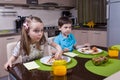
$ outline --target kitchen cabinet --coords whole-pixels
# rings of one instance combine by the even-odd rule
[[[26,4],[26,0],[0,0],[0,3],[8,4],[6,3],[11,4]]]
[[[67,6],[74,7],[75,5],[75,0],[38,0],[39,5],[40,4],[47,3],[57,3],[59,7],[60,6]]]
[[[104,47],[107,47],[107,31],[100,31],[86,30],[73,30],[73,33],[77,41],[78,46],[79,45],[87,43],[90,43],[92,45],[96,45]]]
[[[30,6],[31,8],[33,7],[34,8],[36,7],[37,8],[37,7],[40,7],[40,8],[43,7],[43,9],[50,9],[51,6],[53,8],[54,7],[54,8],[57,8],[57,9],[60,8],[60,9],[71,9],[75,7],[77,2],[76,0],[38,0],[38,5],[36,4],[33,6],[32,4],[31,5],[29,5],[32,2],[32,3],[37,3],[35,2],[36,0],[28,0],[28,3],[27,0],[0,0],[0,4],[4,4],[4,5],[13,5],[13,6],[26,6],[26,7],[29,7]],[[54,5],[54,3],[58,4],[58,6]],[[44,4],[44,3],[47,3],[47,4]],[[44,5],[43,4],[44,4]]]
[[[18,35],[14,36],[11,36],[7,37],[9,36],[5,37],[0,37],[0,77],[6,76],[8,74],[4,69],[4,65],[7,61],[7,50],[6,46],[7,48],[7,43],[14,42],[14,41],[18,41],[20,38],[20,36]]]
[[[80,45],[86,43],[88,43],[88,31],[86,30],[73,30],[73,33],[77,41],[77,44]]]
[[[107,47],[107,31],[89,31],[88,42],[93,45],[104,46],[102,47]]]

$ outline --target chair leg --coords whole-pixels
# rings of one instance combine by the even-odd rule
[[[10,80],[10,74],[8,74],[8,80]]]
[[[8,80],[18,80],[11,74],[8,75]]]

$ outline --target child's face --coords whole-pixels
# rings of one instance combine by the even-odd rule
[[[32,22],[30,28],[29,33],[28,34],[32,41],[32,43],[34,43],[39,42],[43,35],[43,23],[37,22]]]
[[[72,29],[72,25],[70,24],[64,24],[64,25],[59,28],[59,29],[62,33],[65,37],[66,36],[70,34]]]

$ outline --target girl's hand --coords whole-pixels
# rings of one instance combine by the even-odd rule
[[[7,62],[4,66],[4,69],[7,70],[8,70],[8,67],[12,67],[12,63],[11,62]]]
[[[62,59],[62,54],[58,53],[55,54],[55,59],[58,60]]]

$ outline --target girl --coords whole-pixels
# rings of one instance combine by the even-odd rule
[[[60,46],[51,41],[48,42],[48,41],[45,36],[44,33],[43,26],[44,26],[40,18],[33,16],[26,18],[25,23],[24,21],[21,34],[21,38],[20,40],[17,44],[13,51],[13,55],[11,57],[4,66],[7,71],[8,66],[9,67],[12,67],[12,63],[16,61],[16,60],[19,56],[20,54],[22,57],[22,62],[26,62],[31,61],[35,59],[38,59],[46,55],[47,52],[48,54],[47,50],[48,52],[47,48],[48,44],[56,48],[57,49],[57,53],[55,55],[56,60],[58,58],[59,58],[62,53],[62,50]]]

